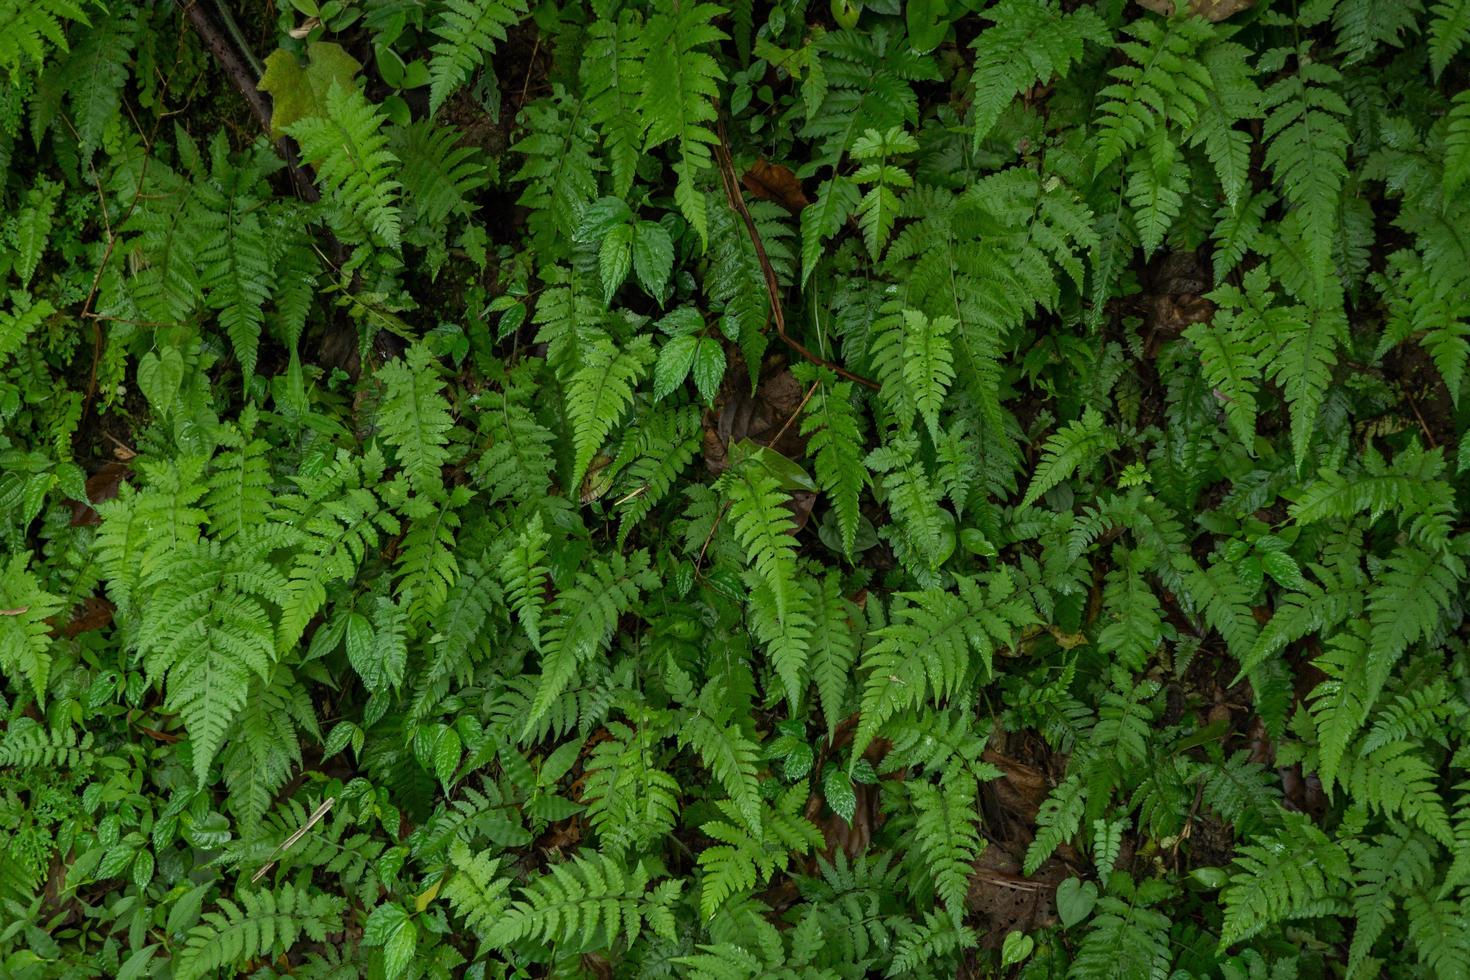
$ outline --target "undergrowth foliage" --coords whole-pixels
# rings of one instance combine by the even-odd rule
[[[17,978],[416,977],[1470,977],[1470,570],[1470,195],[1470,3],[1363,0],[1060,3],[1055,0],[551,0],[300,0],[279,4],[0,0],[0,975]]]

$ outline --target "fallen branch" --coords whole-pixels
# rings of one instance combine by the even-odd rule
[[[811,363],[828,368],[840,376],[874,390],[879,390],[880,386],[877,382],[849,371],[837,363],[824,359],[787,334],[778,280],[765,250],[758,230],[744,202],[742,192],[735,174],[726,139],[723,118],[718,125],[719,140],[714,149],[723,185],[730,205],[742,218],[761,267],[769,300],[771,315],[781,339],[790,347]]]
[[[266,133],[270,135],[272,109],[267,97],[258,87],[258,73],[247,63],[246,54],[237,49],[225,32],[213,19],[198,0],[189,0],[181,5],[185,17]],[[303,170],[294,142],[288,137],[282,136],[272,142],[285,163],[294,189],[298,197],[310,203],[319,200],[319,193],[313,181]]]

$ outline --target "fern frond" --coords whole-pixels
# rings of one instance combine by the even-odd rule
[[[263,556],[279,542],[279,533],[259,532],[233,540],[227,551],[216,542],[202,542],[193,548],[180,548],[156,571],[136,641],[151,683],[167,677],[167,706],[182,715],[193,746],[193,770],[200,787],[206,785],[211,765],[233,720],[244,706],[252,674],[264,681],[275,658],[272,607],[283,606],[290,591],[286,580]]]
[[[430,87],[429,112],[434,115],[453,92],[468,79],[475,70],[484,64],[498,42],[506,40],[506,31],[528,13],[524,0],[444,0],[445,6],[431,30],[440,39],[431,48],[433,55],[429,63]]]
[[[436,499],[444,493],[441,470],[448,459],[448,434],[453,425],[448,402],[442,394],[444,383],[438,374],[434,355],[424,343],[411,346],[403,358],[391,361],[377,369],[385,389],[377,420],[385,441],[394,448],[410,486],[416,493]]]
[[[1087,408],[1080,419],[1064,425],[1045,443],[1042,457],[1037,466],[1027,490],[1019,506],[1023,509],[1036,502],[1043,495],[1082,468],[1092,465],[1101,455],[1117,447],[1117,436],[1107,427],[1102,414],[1093,408]]]
[[[911,432],[890,438],[887,444],[871,451],[864,461],[868,468],[883,475],[881,482],[894,523],[880,531],[904,562],[930,574],[920,579],[926,586],[936,578],[934,574],[953,551],[953,517],[941,504],[944,492],[925,467],[919,455],[918,436]]]
[[[836,573],[830,573],[818,580],[807,580],[813,621],[812,638],[809,660],[830,739],[844,716],[851,671],[857,656],[859,640],[852,626],[857,610],[842,594],[840,580]]]
[[[223,428],[218,437],[220,444],[229,448],[214,460],[207,483],[208,490],[202,501],[208,513],[211,532],[216,539],[224,541],[261,525],[268,519],[272,500],[271,486],[272,478],[267,453],[270,445],[263,439],[254,437],[254,412],[247,410],[242,416],[238,427]]]
[[[782,491],[780,481],[763,464],[757,454],[735,468],[724,484],[730,503],[730,522],[750,570],[769,591],[777,619],[783,622],[796,602],[796,561],[795,522],[785,504],[789,496]]]
[[[499,875],[502,859],[485,850],[475,853],[462,841],[457,840],[450,846],[449,857],[453,873],[443,887],[442,894],[464,918],[467,927],[478,934],[484,934],[496,926],[511,903],[507,894],[512,879]]]
[[[1193,125],[1203,109],[1214,80],[1194,52],[1212,35],[1212,27],[1201,18],[1175,18],[1164,22],[1146,16],[1127,25],[1124,30],[1132,39],[1118,46],[1133,62],[1115,67],[1110,74],[1116,81],[1100,90],[1101,106],[1095,172],[1099,173],[1139,145],[1160,126],[1167,124],[1186,130]]]
[[[1084,784],[1078,774],[1070,774],[1054,788],[1038,810],[1036,835],[1027,849],[1022,866],[1023,874],[1032,875],[1052,855],[1061,843],[1072,838],[1080,829],[1085,805]]]
[[[578,489],[593,458],[631,404],[635,385],[647,371],[654,358],[651,338],[645,334],[634,339],[621,350],[610,340],[602,338],[589,345],[583,355],[581,366],[565,385],[566,413],[572,429],[574,455],[571,486]]]
[[[581,209],[597,195],[596,175],[599,166],[592,156],[594,133],[583,103],[570,97],[561,84],[554,84],[551,98],[537,100],[523,110],[527,135],[511,147],[512,152],[521,153],[525,159],[514,179],[526,184],[517,202],[533,209],[538,224],[549,220],[555,232],[566,242],[574,237]]]
[[[51,650],[51,628],[47,620],[61,612],[62,600],[42,588],[38,578],[28,570],[28,555],[11,555],[0,576],[0,641],[0,668],[18,691],[26,681],[43,707],[53,661]]]
[[[275,891],[248,891],[242,894],[238,905],[227,898],[220,899],[219,912],[205,912],[203,923],[194,927],[174,958],[173,975],[182,980],[197,980],[202,977],[240,970],[250,961],[262,957],[276,957],[292,949],[303,936],[317,943],[326,942],[327,933],[340,930],[347,902],[334,895],[313,894],[286,883]]]
[[[809,853],[821,847],[824,839],[820,831],[799,812],[807,797],[804,785],[798,784],[787,789],[777,798],[773,806],[760,806],[757,821],[748,821],[743,807],[731,801],[718,801],[716,805],[726,819],[713,820],[701,825],[701,832],[721,843],[704,849],[699,855],[699,864],[704,873],[700,885],[700,912],[707,922],[732,896],[753,890],[757,884],[788,866],[791,854]]]
[[[674,196],[682,213],[707,247],[710,234],[706,200],[698,185],[701,173],[712,166],[711,146],[719,141],[709,125],[717,119],[713,101],[718,97],[718,83],[726,78],[717,61],[705,49],[729,37],[711,22],[724,11],[713,3],[680,4],[677,0],[658,0],[645,28],[647,53],[643,66],[643,87],[638,105],[643,122],[645,151],[674,140],[680,156],[673,166],[677,179]]]
[[[679,735],[680,743],[691,745],[724,788],[739,819],[750,832],[760,834],[762,825],[762,809],[757,771],[758,747],[734,724],[720,726],[704,714],[696,714],[688,719]]]
[[[451,214],[468,214],[473,210],[470,198],[474,191],[486,184],[488,179],[479,151],[473,146],[462,145],[463,135],[452,126],[420,119],[405,127],[395,127],[390,134],[392,150],[401,162],[399,175],[403,188],[402,204],[409,208],[419,222],[431,227],[441,226]]]
[[[1446,197],[1452,197],[1460,187],[1470,180],[1470,88],[1456,94],[1447,115],[1444,142],[1444,165],[1443,188]],[[1462,5],[1466,13],[1466,32],[1470,35],[1470,1]]]
[[[1202,145],[1219,179],[1227,210],[1234,211],[1248,184],[1251,142],[1249,134],[1236,127],[1239,122],[1260,117],[1260,92],[1253,79],[1247,49],[1231,42],[1210,44],[1200,58],[1212,79],[1205,106],[1188,136],[1191,145]]]
[[[952,916],[962,917],[975,861],[984,845],[979,829],[978,783],[968,767],[953,764],[946,768],[938,785],[921,781],[910,785],[910,792],[917,814],[914,828],[915,842],[935,885],[936,893]]]
[[[676,480],[693,459],[701,443],[700,414],[696,407],[688,406],[677,411],[655,413],[641,420],[633,446],[626,441],[615,468],[630,451],[636,453],[636,458],[620,472],[620,485],[632,489],[619,500],[622,510],[618,531],[619,547],[624,543],[635,526],[665,499]]]
[[[1349,135],[1344,119],[1350,109],[1335,87],[1342,80],[1339,72],[1324,63],[1301,60],[1296,73],[1283,77],[1264,91],[1261,104],[1266,113],[1262,134],[1268,142],[1264,159],[1286,201],[1299,213],[1299,224],[1289,226],[1301,239],[1292,244],[1303,253],[1310,293],[1301,297],[1319,308],[1333,270],[1333,242],[1338,224],[1339,200],[1347,170],[1346,158]]]
[[[599,845],[617,858],[631,848],[638,852],[645,851],[674,829],[680,810],[678,799],[681,789],[676,779],[654,763],[653,749],[659,742],[658,733],[613,722],[608,727],[613,738],[598,744],[587,761],[583,797],[588,806],[588,821],[597,832]]]
[[[88,24],[87,9],[91,4],[83,0],[16,0],[0,8],[0,68],[9,73],[11,84],[17,84],[28,60],[38,66],[44,63],[53,48],[65,52],[69,50],[64,28],[67,21]]]
[[[230,162],[227,144],[222,133],[211,145],[211,179],[200,189],[201,221],[210,228],[199,244],[199,258],[204,267],[203,282],[208,290],[209,305],[218,310],[219,320],[231,342],[248,388],[255,369],[260,333],[265,319],[264,308],[272,293],[271,251],[265,227],[255,212],[260,203],[255,187],[274,165],[263,158],[264,151],[248,155],[238,166]]]
[[[18,311],[0,311],[0,366],[26,344],[28,335],[37,329],[45,319],[57,311],[43,298]]]
[[[302,761],[298,725],[319,736],[309,696],[288,671],[277,669],[268,684],[252,680],[250,692],[222,753],[221,767],[229,794],[227,805],[243,829],[258,826],[279,791]]]
[[[1357,978],[1365,975],[1364,967],[1375,944],[1392,920],[1399,905],[1398,895],[1419,889],[1428,882],[1432,873],[1434,857],[1432,845],[1421,835],[1411,833],[1402,835],[1383,835],[1352,847],[1356,884],[1353,891],[1352,905],[1356,923],[1347,960],[1347,977]]]
[[[310,621],[327,601],[327,586],[354,578],[369,549],[377,547],[383,533],[396,534],[401,528],[396,518],[385,510],[371,487],[381,478],[384,464],[381,455],[374,449],[360,462],[341,450],[335,461],[319,474],[294,478],[303,492],[277,496],[270,523],[289,528],[303,537],[291,556],[290,586],[282,604],[276,639],[281,650],[288,649],[298,641]]]
[[[1137,886],[1122,878],[1122,895],[1109,894],[1099,898],[1087,933],[1077,953],[1074,968],[1078,976],[1089,977],[1110,975],[1141,978],[1167,975],[1171,956],[1168,944],[1170,921],[1168,916],[1150,906],[1141,893],[1152,883],[1145,882]],[[1121,879],[1115,878],[1109,887],[1116,888]]]
[[[902,709],[924,705],[930,697],[944,701],[957,695],[968,683],[991,674],[995,649],[1012,643],[1015,631],[1035,620],[1035,613],[1023,593],[1019,595],[1008,571],[991,575],[984,586],[970,578],[956,576],[957,595],[940,589],[901,594],[904,603],[894,610],[891,623],[872,632],[877,642],[863,653],[861,665],[866,676],[859,725],[854,737],[852,759],[857,760],[887,720]]]
[[[654,878],[641,862],[629,869],[601,854],[582,854],[565,863],[553,865],[521,890],[518,898],[487,927],[482,937],[488,945],[504,948],[523,939],[556,944],[561,950],[586,951],[616,947],[621,939],[631,943],[647,928],[666,938],[673,939],[672,905],[678,898],[684,882],[676,879],[665,880],[649,890]]]
[[[612,194],[625,198],[632,184],[643,141],[638,101],[643,88],[643,60],[646,54],[643,23],[635,11],[626,9],[614,11],[609,3],[606,13],[600,13],[588,27],[589,40],[582,54],[579,70],[584,95],[593,125],[598,129],[612,180]]]
[[[1428,29],[1430,64],[1434,76],[1437,80],[1470,38],[1470,0],[1440,0],[1431,6],[1431,21]]]
[[[314,166],[318,182],[324,187],[332,206],[327,209],[327,218],[337,236],[349,244],[371,243],[395,250],[400,246],[401,222],[397,157],[388,149],[388,137],[382,130],[387,119],[377,106],[369,102],[356,87],[333,83],[324,103],[325,115],[305,117],[287,128],[288,133],[300,143],[304,158]]]
[[[856,184],[842,175],[837,175],[821,184],[816,201],[802,210],[800,219],[802,268],[801,283],[804,287],[820,259],[825,243],[837,234],[856,210],[862,196]]]
[[[1249,331],[1237,329],[1234,313],[1222,309],[1209,324],[1204,322],[1189,325],[1184,334],[1200,355],[1203,371],[1223,402],[1225,416],[1236,435],[1248,449],[1254,450],[1257,407],[1256,401],[1257,383],[1262,373],[1262,366],[1259,360],[1260,340]]]
[[[1290,410],[1292,449],[1299,468],[1305,462],[1319,412],[1330,385],[1338,347],[1346,336],[1346,317],[1338,310],[1308,310],[1296,307],[1276,321],[1278,329],[1276,356],[1268,363],[1268,376],[1284,390]]]
[[[854,388],[852,382],[838,381],[830,372],[814,370],[799,375],[804,383],[818,386],[809,402],[799,431],[808,438],[807,450],[812,459],[817,483],[828,497],[836,516],[845,554],[851,557],[860,518],[859,497],[868,480],[863,460],[861,417],[853,404]]]
[[[1455,843],[1449,817],[1437,788],[1438,772],[1419,752],[1418,741],[1394,741],[1369,752],[1360,749],[1342,774],[1342,782],[1355,802],[1418,827],[1431,837],[1451,848]]]
[[[1221,948],[1243,941],[1278,923],[1292,919],[1342,913],[1346,907],[1342,894],[1352,878],[1348,858],[1343,849],[1314,824],[1306,813],[1282,811],[1282,827],[1273,835],[1239,847],[1236,862],[1238,869],[1221,895],[1225,913],[1220,939]]]
[[[575,584],[558,595],[542,635],[541,675],[533,701],[524,717],[521,738],[526,739],[551,710],[558,697],[565,691],[582,665],[610,643],[619,618],[631,608],[642,592],[656,584],[656,577],[650,572],[647,552],[639,551],[628,557],[614,553],[605,561],[597,561],[590,570],[578,572]]]
[[[500,564],[499,573],[506,595],[507,604],[516,613],[532,644],[538,651],[542,650],[540,623],[547,602],[545,592],[550,572],[545,564],[547,557],[546,545],[550,542],[550,536],[543,528],[542,515],[538,512],[532,516],[518,535],[515,544],[506,553]]]
[[[1407,648],[1422,638],[1428,639],[1439,630],[1441,617],[1461,596],[1460,584],[1466,574],[1463,559],[1451,553],[1439,553],[1402,544],[1385,562],[1368,600],[1372,653],[1367,670],[1368,699],[1371,703],[1387,680],[1392,668]]]
[[[1083,7],[1065,14],[1055,0],[1004,0],[983,13],[994,24],[980,33],[971,44],[977,55],[972,72],[974,130],[973,143],[977,148],[1015,97],[1038,83],[1048,83],[1055,76],[1066,76],[1072,66],[1081,60],[1085,43],[1106,44],[1111,40],[1105,23],[1091,8]]]

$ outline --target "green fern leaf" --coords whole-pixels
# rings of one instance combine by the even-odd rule
[[[400,247],[401,216],[398,204],[400,184],[396,178],[398,159],[388,148],[388,139],[383,129],[387,117],[354,86],[344,86],[334,82],[325,100],[325,115],[304,117],[286,129],[300,143],[304,158],[311,163],[331,202],[326,214],[334,232],[347,244],[371,243],[392,249]]]
[[[1431,7],[1431,21],[1428,29],[1430,64],[1434,76],[1437,80],[1470,37],[1470,0],[1441,0]]]
[[[581,365],[566,384],[566,412],[572,428],[574,456],[571,487],[579,487],[593,458],[632,402],[634,387],[646,372],[654,359],[651,337],[645,334],[634,339],[621,351],[609,340],[601,338],[589,345],[583,356]]]
[[[437,499],[444,492],[441,470],[449,458],[448,435],[453,425],[448,402],[442,394],[444,383],[437,373],[435,357],[426,345],[420,343],[410,347],[404,358],[389,362],[377,370],[385,388],[377,422],[386,442],[394,448],[410,486],[416,493]]]
[[[643,59],[646,54],[643,25],[637,13],[628,9],[615,11],[611,4],[598,5],[598,15],[588,27],[589,41],[582,55],[579,71],[585,98],[593,123],[600,135],[612,180],[612,194],[620,198],[626,197],[632,185],[643,142],[638,100],[643,87]]]
[[[1443,187],[1446,198],[1451,197],[1470,179],[1470,88],[1455,95],[1448,115],[1444,139],[1444,168]],[[1467,31],[1470,31],[1470,1],[1463,4],[1467,17]]]
[[[1062,427],[1045,443],[1042,458],[1037,466],[1027,490],[1019,506],[1023,509],[1036,502],[1043,495],[1082,468],[1092,465],[1099,457],[1117,446],[1116,435],[1108,428],[1101,413],[1089,406],[1081,418]]]
[[[802,266],[801,285],[805,286],[821,257],[825,243],[838,233],[857,209],[861,194],[856,184],[844,176],[838,175],[822,183],[815,202],[803,209],[800,217]]]
[[[1323,309],[1311,311],[1295,306],[1290,315],[1276,321],[1280,330],[1276,355],[1268,364],[1268,376],[1283,388],[1290,410],[1292,449],[1298,468],[1305,463],[1319,412],[1328,390],[1336,360],[1336,350],[1346,334],[1346,319],[1340,311]]]
[[[193,769],[199,787],[207,786],[209,770],[231,724],[245,704],[252,675],[265,681],[275,657],[272,608],[286,603],[288,583],[262,556],[281,541],[277,532],[237,538],[226,551],[217,543],[201,543],[192,549],[181,548],[157,571],[158,581],[152,585],[136,641],[151,683],[166,677],[168,708],[181,713],[193,747]]]
[[[1111,40],[1105,23],[1089,6],[1065,13],[1053,0],[1003,0],[983,13],[994,24],[980,33],[971,44],[977,55],[972,74],[974,129],[973,143],[977,149],[1013,98],[1040,83],[1047,83],[1055,76],[1066,76],[1072,66],[1081,60],[1085,43],[1106,44]]]
[[[1027,849],[1022,866],[1023,874],[1034,874],[1062,842],[1071,839],[1080,829],[1085,807],[1084,784],[1077,774],[1070,774],[1053,789],[1038,811],[1036,835]]]
[[[952,916],[963,916],[975,860],[984,846],[979,827],[978,785],[973,773],[964,766],[952,765],[946,769],[939,784],[915,782],[909,788],[917,814],[914,829],[915,843],[935,884],[936,893]]]
[[[27,60],[43,64],[52,48],[65,52],[69,50],[64,27],[67,20],[88,25],[86,10],[90,3],[71,0],[18,0],[0,7],[0,68],[9,73],[12,84],[18,83]]]
[[[1225,416],[1235,434],[1245,446],[1253,452],[1256,433],[1257,383],[1263,371],[1259,358],[1259,341],[1251,332],[1238,328],[1235,315],[1230,310],[1219,310],[1211,323],[1194,323],[1185,330],[1185,336],[1200,354],[1203,372],[1223,403]]]
[[[859,498],[867,482],[867,471],[863,464],[861,417],[853,404],[854,388],[852,382],[838,381],[832,373],[798,366],[797,374],[804,384],[817,386],[808,403],[800,431],[808,438],[807,451],[812,460],[817,483],[828,498],[836,516],[844,553],[851,557],[860,520]]]
[[[855,607],[842,595],[840,579],[835,573],[829,573],[818,580],[807,580],[812,609],[813,623],[810,662],[830,740],[844,716],[851,673],[858,651],[858,638],[852,624],[857,614]]]
[[[1248,939],[1272,925],[1289,919],[1341,913],[1346,905],[1340,896],[1351,875],[1348,859],[1343,849],[1312,823],[1308,814],[1282,811],[1282,828],[1273,836],[1242,846],[1237,853],[1238,870],[1222,893],[1225,914],[1220,939],[1221,948]]]
[[[433,55],[429,64],[430,88],[429,111],[434,115],[453,92],[468,79],[475,70],[483,65],[497,43],[506,39],[506,31],[528,13],[524,0],[445,0],[445,6],[432,31],[440,40],[432,46]]]
[[[652,876],[641,862],[629,869],[601,854],[575,856],[570,862],[554,865],[520,891],[520,895],[487,929],[483,938],[488,945],[503,948],[523,939],[556,944],[558,949],[576,952],[616,946],[621,938],[630,943],[637,939],[646,924],[672,939],[670,908],[679,896],[683,882],[672,878],[649,891]]]
[[[524,741],[533,733],[571,682],[581,666],[609,645],[619,620],[636,602],[642,591],[652,587],[657,581],[650,571],[647,552],[638,551],[628,558],[616,553],[594,564],[590,570],[579,572],[575,584],[558,595],[542,635],[542,670],[533,701],[525,715],[521,737]]]
[[[756,768],[758,749],[735,724],[720,726],[704,714],[696,714],[686,721],[679,735],[680,743],[692,746],[729,795],[738,820],[753,834],[760,834],[762,825],[762,809],[759,780]]]
[[[1097,93],[1102,100],[1094,171],[1098,174],[1138,146],[1158,128],[1167,124],[1186,130],[1194,125],[1205,105],[1214,79],[1195,54],[1200,45],[1211,37],[1212,27],[1201,18],[1175,18],[1165,22],[1146,16],[1127,25],[1124,30],[1133,39],[1118,46],[1133,62],[1115,67],[1110,74],[1117,80]]]
[[[710,235],[706,201],[698,186],[700,175],[712,165],[710,147],[719,141],[709,124],[716,120],[714,102],[718,97],[718,83],[726,78],[707,48],[729,37],[711,22],[724,11],[713,3],[680,4],[674,0],[658,0],[645,28],[647,53],[639,108],[644,124],[644,151],[675,140],[680,158],[673,164],[677,179],[674,195],[680,210],[706,246]]]
[[[464,918],[467,927],[478,934],[485,934],[498,923],[511,903],[507,893],[511,882],[509,877],[499,876],[502,859],[485,850],[474,854],[463,841],[457,840],[450,847],[449,857],[453,873],[442,888],[442,894]]]
[[[44,705],[53,659],[51,652],[51,626],[46,621],[61,612],[63,600],[43,589],[36,576],[27,570],[28,560],[24,554],[10,556],[0,580],[0,668],[18,691],[23,681],[29,683],[38,703]]]
[[[788,498],[776,476],[772,474],[757,454],[733,469],[725,484],[730,503],[730,522],[751,571],[769,591],[777,620],[784,621],[797,602],[795,522],[785,505]]]
[[[1343,119],[1350,109],[1335,88],[1342,75],[1324,63],[1302,60],[1296,73],[1284,77],[1265,90],[1261,102],[1266,114],[1262,132],[1268,143],[1264,159],[1285,199],[1299,212],[1299,225],[1288,226],[1300,240],[1294,244],[1303,253],[1309,293],[1302,297],[1319,308],[1333,272],[1333,243],[1337,232],[1340,197],[1347,168],[1345,159],[1350,135]]]
[[[973,579],[956,577],[957,594],[938,589],[902,594],[904,603],[895,610],[890,624],[873,631],[877,642],[863,653],[861,665],[866,676],[860,719],[853,743],[852,759],[856,762],[885,722],[903,709],[920,707],[931,697],[944,701],[957,695],[970,682],[991,675],[995,648],[1012,643],[1015,631],[1035,620],[1035,614],[1025,597],[1017,594],[1010,573],[993,574],[984,587]]]
[[[506,552],[499,569],[508,604],[515,611],[533,646],[538,652],[542,649],[540,623],[546,603],[545,591],[550,573],[545,563],[547,556],[546,546],[550,541],[550,535],[543,530],[542,515],[538,512],[531,517],[517,537],[515,545]]]
[[[340,930],[346,902],[338,896],[308,893],[287,883],[276,891],[249,891],[242,893],[238,904],[226,898],[219,901],[221,911],[206,913],[202,924],[193,928],[175,957],[173,975],[181,980],[192,980],[225,972],[239,972],[250,960],[275,957],[293,949],[303,936],[317,943],[325,942],[327,933]]]
[[[473,192],[487,183],[487,173],[476,147],[463,145],[463,136],[455,127],[420,119],[406,127],[395,127],[390,133],[392,150],[401,161],[400,177],[403,187],[403,206],[412,212],[416,221],[430,227],[442,226],[451,214],[470,214],[473,209],[471,199]]]

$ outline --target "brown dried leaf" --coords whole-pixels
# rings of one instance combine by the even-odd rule
[[[99,596],[91,596],[82,600],[81,604],[73,611],[70,621],[60,630],[61,635],[67,638],[73,638],[83,633],[95,631],[103,629],[112,623],[115,608],[111,602]]]
[[[742,185],[753,197],[776,202],[795,214],[810,204],[803,191],[799,180],[790,169],[780,164],[772,164],[763,159],[758,159],[742,177]]]
[[[86,480],[85,487],[88,500],[84,502],[78,501],[69,501],[72,511],[71,526],[99,525],[101,521],[100,515],[93,509],[93,505],[115,498],[121,483],[131,472],[131,467],[123,462],[108,462]]]

